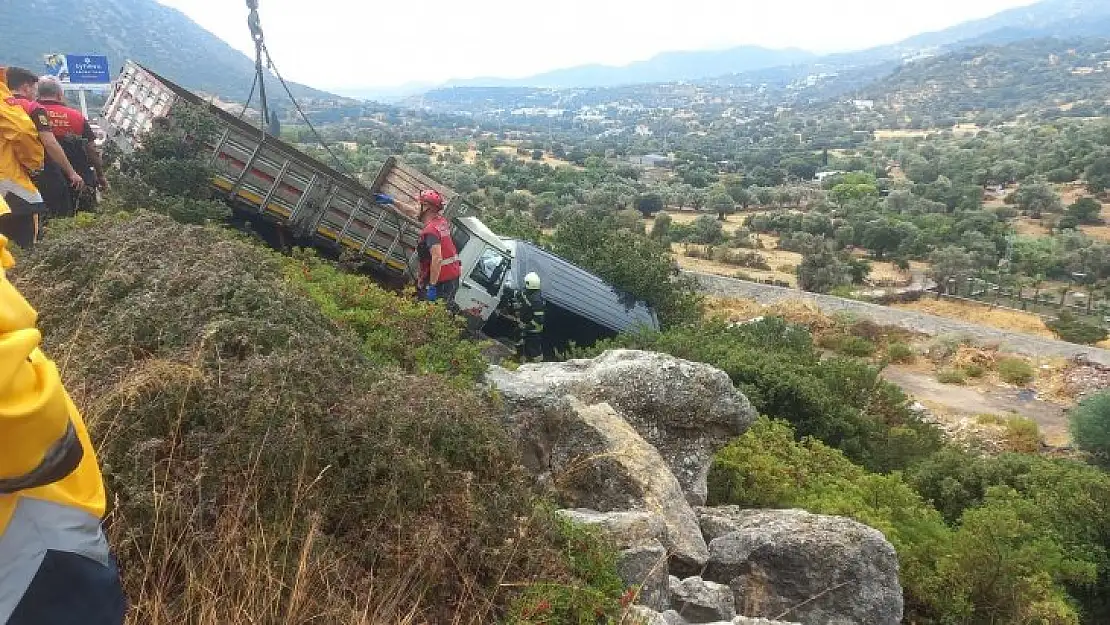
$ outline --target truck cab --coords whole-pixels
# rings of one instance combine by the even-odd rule
[[[460,217],[452,220],[453,230],[452,237],[455,243],[462,267],[459,289],[454,302],[460,311],[466,315],[476,331],[496,311],[502,299],[506,277],[509,275],[512,263],[512,252],[502,239],[475,217]]]

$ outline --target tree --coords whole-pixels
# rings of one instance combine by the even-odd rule
[[[975,262],[973,256],[960,247],[954,246],[949,246],[942,249],[934,251],[929,258],[930,267],[929,272],[930,277],[937,283],[938,292],[947,293],[949,280],[959,281],[971,276],[975,269]]]
[[[798,284],[804,290],[817,293],[828,293],[840,286],[845,286],[852,283],[852,273],[850,268],[838,258],[839,257],[825,246],[819,248],[804,256],[797,269]]]
[[[1088,190],[1092,193],[1099,194],[1110,188],[1110,157],[1100,157],[1092,162],[1085,172]]]
[[[637,197],[636,204],[636,209],[642,213],[645,218],[664,209],[664,202],[662,196],[657,193],[645,193]]]
[[[660,213],[656,215],[650,235],[654,239],[669,243],[671,240],[671,227],[673,223],[671,216],[665,213]]]
[[[514,191],[506,197],[506,206],[511,209],[523,211],[527,210],[531,207],[532,201],[531,195],[523,191]]]
[[[876,259],[882,260],[887,252],[897,249],[905,237],[905,229],[895,222],[882,220],[873,222],[867,226],[861,237],[862,245],[873,252]]]
[[[1034,182],[1021,185],[1014,194],[1014,202],[1022,210],[1028,213],[1035,218],[1039,217],[1042,213],[1058,213],[1063,211],[1063,205],[1059,196],[1050,185],[1042,182]]]
[[[1098,457],[1103,464],[1110,462],[1110,391],[1104,391],[1086,398],[1069,412],[1069,428],[1073,439],[1079,448]]]
[[[722,224],[716,219],[708,215],[701,215],[693,223],[693,232],[690,240],[695,243],[709,245],[715,245],[723,242],[724,238]]]
[[[842,207],[850,201],[868,198],[878,198],[880,194],[876,185],[872,183],[859,183],[843,182],[833,187],[830,193],[833,200]]]
[[[542,161],[544,156],[544,151],[540,149],[536,149],[531,152],[531,157],[533,161]]]
[[[1095,224],[1100,222],[1101,206],[1100,202],[1094,198],[1090,197],[1083,197],[1068,207],[1067,212],[1068,215],[1076,218],[1080,223],[1087,224]]]
[[[735,204],[731,196],[722,189],[715,189],[708,195],[708,208],[718,214],[718,219],[723,221],[726,215],[732,214],[735,210]]]

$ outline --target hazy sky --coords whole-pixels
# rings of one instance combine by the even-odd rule
[[[587,63],[624,64],[649,57],[661,51],[718,48],[747,44],[775,47],[797,47],[820,52],[866,48],[989,15],[1011,7],[1033,4],[1035,0],[424,0],[260,0],[260,11],[270,51],[285,77],[321,88],[382,86],[482,76],[518,77],[558,68]],[[245,21],[247,10],[243,0],[158,0],[179,9],[235,47],[245,51],[253,49]]]

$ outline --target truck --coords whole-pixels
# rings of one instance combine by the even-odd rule
[[[205,145],[214,173],[210,184],[215,195],[224,199],[238,215],[273,228],[283,245],[296,244],[354,258],[382,283],[399,288],[412,283],[418,278],[419,192],[433,188],[446,199],[444,214],[449,219],[462,267],[461,284],[453,304],[464,314],[472,330],[480,330],[492,319],[499,319],[501,327],[511,315],[512,285],[505,284],[510,275],[524,276],[544,255],[532,252],[514,261],[514,250],[525,247],[500,237],[473,215],[474,210],[460,194],[394,157],[388,158],[368,187],[355,178],[320,161],[132,60],[126,62],[114,83],[101,115],[107,137],[124,155],[140,148],[145,135],[183,106],[204,107],[217,122],[217,134]],[[646,320],[649,327],[658,327],[653,315],[643,315],[643,305],[625,306],[625,314],[614,314],[611,304],[568,300],[590,292],[608,302],[616,291],[607,286],[601,289],[556,289],[548,300],[575,315],[599,305],[610,313],[586,318],[609,336],[625,330],[630,319]],[[601,279],[564,261],[560,263],[546,262],[541,275],[550,285],[585,281],[595,285]]]

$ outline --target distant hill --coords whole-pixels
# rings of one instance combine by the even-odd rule
[[[936,55],[975,45],[1002,44],[1025,39],[1047,37],[1110,37],[1110,0],[1045,0],[1034,5],[1008,10],[987,18],[968,22],[940,31],[920,34],[898,43],[859,51],[820,56],[798,49],[779,50],[746,46],[719,51],[666,52],[649,60],[620,67],[589,65],[568,68],[518,79],[506,79],[490,77],[452,81],[441,87],[531,87],[560,89],[699,80],[786,66],[808,65],[824,68],[847,68],[881,64],[928,55]]]
[[[1020,115],[1036,114],[1043,116],[1096,116],[1110,114],[1110,38],[1057,39],[1051,38],[1020,41],[998,46],[979,46],[903,65],[892,74],[858,91],[858,97],[875,100],[877,110],[908,118],[947,119],[973,119],[977,115],[1010,118]]]
[[[164,6],[153,0],[2,0],[0,4],[0,36],[4,50],[0,57],[0,63],[23,66],[41,72],[43,54],[54,52],[81,54],[107,54],[113,65],[113,76],[127,59],[134,60],[191,89],[218,95],[227,100],[242,101],[248,96],[254,73],[253,61],[175,9]],[[296,97],[337,97],[302,85],[290,85]]]
[[[745,46],[719,51],[695,51],[662,53],[648,60],[622,66],[588,65],[562,69],[519,79],[480,78],[450,82],[444,87],[532,87],[561,89],[583,87],[597,87],[630,84],[685,81],[788,65],[811,62],[818,57],[814,54],[796,49],[777,50],[752,46]]]

